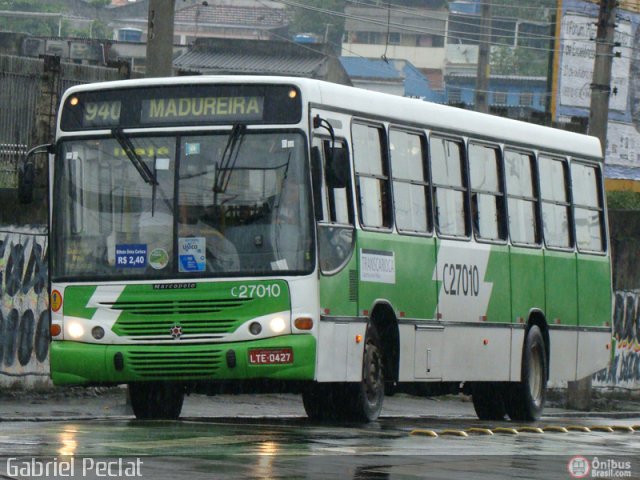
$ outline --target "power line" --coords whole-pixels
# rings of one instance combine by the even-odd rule
[[[365,17],[342,13],[331,10],[299,3],[291,0],[280,0],[280,2],[292,7],[300,8],[342,18],[352,19],[366,23],[386,27],[388,23]],[[446,36],[443,31],[427,27],[419,27],[402,25],[394,22],[389,23],[399,30],[414,33],[418,33],[435,34],[441,36]],[[527,45],[515,45],[495,43],[491,43],[492,47],[497,47],[517,48],[548,53],[559,52],[558,48],[550,48],[538,47]],[[555,36],[518,36],[517,38],[524,40],[547,40],[550,42],[555,40]],[[447,30],[446,35],[453,36],[458,33],[463,38],[470,33],[461,31]],[[632,34],[628,34],[624,32],[618,32],[618,34],[632,38]],[[475,24],[462,22],[461,25],[478,26]],[[581,38],[571,39],[564,38],[560,40],[570,40],[581,41]],[[634,50],[640,49],[640,47],[624,47]],[[511,34],[513,30],[500,29]],[[481,34],[474,34],[474,36],[480,40]],[[631,57],[617,56],[619,58],[629,58]],[[590,40],[583,40],[587,42]]]

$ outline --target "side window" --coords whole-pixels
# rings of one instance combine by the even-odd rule
[[[540,235],[538,229],[537,216],[536,212],[538,199],[535,186],[534,169],[534,157],[530,154],[505,149],[505,170],[509,217],[508,222],[511,239],[513,243],[520,244],[536,245],[540,243]]]
[[[428,176],[424,137],[419,134],[391,129],[389,135],[389,144],[394,197],[394,210],[397,229],[402,232],[416,232],[423,233],[431,231],[428,184]]]
[[[576,239],[579,250],[593,251],[600,252],[605,250],[604,233],[604,224],[602,198],[600,194],[601,181],[599,172],[595,167],[577,163],[572,163],[571,169],[575,224],[576,224]]]
[[[430,142],[430,152],[435,209],[435,222],[439,233],[446,236],[466,236],[465,207],[466,184],[464,176],[463,157],[463,151],[461,142],[432,135]]]
[[[353,209],[351,190],[351,180],[348,151],[346,142],[342,140],[336,140],[334,145],[328,138],[314,137],[312,147],[312,157],[314,188],[314,196],[316,203],[316,217],[319,222],[317,231],[319,250],[319,263],[321,271],[324,275],[331,275],[341,270],[348,262],[352,254],[354,246]]]
[[[543,232],[546,245],[550,247],[567,248],[572,247],[571,230],[570,204],[567,188],[567,179],[568,173],[566,162],[562,160],[543,155],[539,155],[538,159]]]
[[[348,166],[348,150],[345,141],[336,139],[333,153],[331,140],[316,137],[312,140],[314,149],[320,155],[318,169],[322,172],[317,174],[317,179],[314,178],[315,188],[320,189],[321,193],[317,199],[321,204],[321,213],[318,219],[326,223],[353,224],[353,209],[351,203],[351,184],[348,172],[339,165],[343,160]]]
[[[468,149],[471,189],[471,215],[473,230],[477,238],[496,241],[506,239],[506,233],[504,213],[504,206],[505,198],[501,180],[500,153],[497,147],[488,146],[470,143]]]
[[[353,145],[353,152],[361,222],[364,227],[387,228],[391,227],[391,218],[389,206],[389,180],[387,163],[384,154],[384,130],[380,127],[355,123],[352,127]]]

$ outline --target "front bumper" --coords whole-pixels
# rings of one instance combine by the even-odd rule
[[[219,344],[182,344],[178,343],[147,345],[103,345],[66,341],[53,341],[51,345],[51,377],[55,385],[85,385],[114,384],[145,381],[205,381],[259,379],[290,380],[312,380],[315,374],[316,340],[312,335],[286,335],[260,340]],[[293,351],[293,363],[281,364],[250,364],[249,359],[249,349],[279,349],[288,347]]]

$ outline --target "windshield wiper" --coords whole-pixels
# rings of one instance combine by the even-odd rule
[[[145,182],[145,183],[153,185],[155,188],[158,184],[156,177],[146,164],[135,151],[135,148],[129,139],[124,133],[121,128],[112,128],[112,134],[119,143],[127,156],[142,178]]]
[[[235,124],[230,133],[221,159],[219,171],[223,173],[217,177],[215,186],[214,187],[214,193],[224,193],[227,188],[239,154],[240,146],[244,137],[246,127],[245,125]]]

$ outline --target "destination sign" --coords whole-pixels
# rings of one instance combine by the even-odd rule
[[[289,85],[257,84],[194,84],[162,86],[134,86],[128,88],[101,89],[83,91],[67,97],[61,113],[61,128],[66,131],[121,128],[213,125],[246,124],[296,124],[302,119],[302,101],[300,92],[296,87]]]
[[[142,101],[141,120],[143,124],[150,123],[157,124],[195,121],[200,122],[204,120],[216,121],[225,118],[237,121],[254,121],[263,119],[263,112],[264,98],[256,96],[230,96],[212,97],[170,98],[155,98]]]
[[[121,103],[120,101],[105,101],[101,102],[87,102],[84,107],[83,125],[87,126],[112,125],[118,125],[120,119]]]

